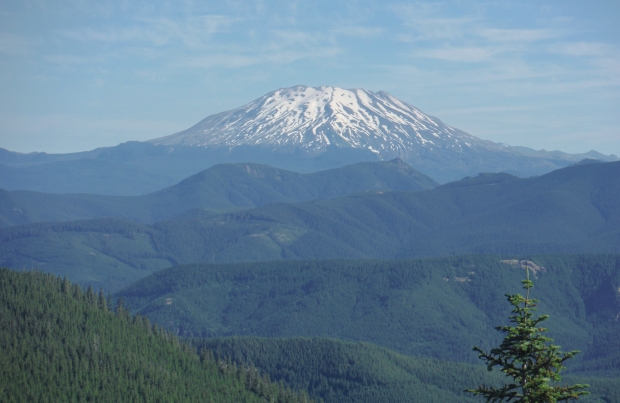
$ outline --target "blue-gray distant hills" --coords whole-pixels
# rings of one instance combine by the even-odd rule
[[[486,174],[422,191],[390,191],[351,195],[328,200],[268,204],[257,208],[219,214],[201,208],[190,210],[173,219],[148,225],[117,219],[103,219],[21,225],[0,229],[0,265],[17,269],[34,268],[68,276],[75,281],[118,288],[159,269],[180,264],[203,262],[234,262],[291,259],[362,258],[382,258],[386,259],[472,253],[478,254],[579,253],[620,253],[620,162],[582,164],[560,169],[543,176],[523,179],[506,174]]]
[[[318,199],[328,199],[356,193],[400,190],[414,191],[434,188],[439,184],[431,178],[415,170],[399,159],[382,162],[366,162],[313,173],[303,174],[259,164],[219,164],[192,176],[173,186],[142,196],[112,196],[89,194],[59,194],[28,191],[10,191],[0,190],[0,227],[38,222],[46,222],[111,217],[143,223],[151,223],[173,218],[189,210],[198,209],[215,213],[219,212],[259,207],[269,203],[306,201]]]
[[[588,158],[604,161],[616,161],[616,155],[604,155],[594,151],[575,155],[557,151],[534,150],[526,147],[505,145],[483,140],[448,125],[387,93],[355,89],[347,90],[330,86],[318,87],[297,86],[277,90],[236,109],[210,116],[188,129],[171,135],[146,142],[128,142],[117,146],[70,154],[47,154],[43,153],[21,154],[0,149],[0,188],[11,190],[32,190],[57,193],[94,193],[114,195],[139,195],[156,191],[219,163],[258,163],[299,172],[313,172],[365,161],[384,161],[400,158],[413,167],[441,183],[457,180],[483,172],[505,172],[522,177],[543,174]]]

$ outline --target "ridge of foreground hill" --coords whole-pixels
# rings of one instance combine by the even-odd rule
[[[58,277],[38,272],[20,273],[0,268],[0,400],[4,402],[133,402],[137,401],[160,402],[263,402],[270,399],[292,403],[309,401],[307,395],[294,393],[268,381],[261,381],[260,391],[245,385],[243,377],[218,369],[220,364],[206,353],[199,357],[192,348],[179,342],[176,337],[138,316],[131,318],[126,310],[118,308],[116,316],[108,309],[105,295],[97,296],[90,288],[84,293],[81,289]]]
[[[535,178],[493,181],[486,178],[481,185],[465,179],[460,186],[446,186],[422,192],[381,192],[348,196],[329,200],[298,203],[278,203],[239,212],[216,215],[202,210],[191,211],[176,219],[147,225],[109,219],[33,224],[0,229],[0,265],[20,269],[36,268],[68,277],[74,281],[116,290],[163,267],[199,262],[225,262],[294,259],[369,258],[387,259],[472,253],[520,254],[565,253],[620,253],[620,162],[572,166]]]
[[[144,223],[150,223],[173,218],[191,209],[228,210],[257,207],[270,203],[303,201],[334,198],[354,193],[396,190],[423,190],[436,187],[439,183],[415,170],[399,159],[384,162],[367,162],[309,174],[303,174],[258,164],[222,164],[214,166],[165,189],[142,196],[113,196],[86,194],[67,194],[41,193],[29,191],[10,191],[0,190],[0,227],[38,222],[49,222],[112,217]]]
[[[620,255],[546,255],[521,257],[512,255],[508,259],[497,256],[467,256],[389,261],[364,260],[290,261],[217,265],[187,265],[161,270],[118,293],[133,310],[156,321],[175,333],[197,337],[253,336],[270,337],[328,337],[374,343],[403,353],[454,361],[477,362],[477,355],[470,350],[475,344],[485,349],[498,344],[500,335],[493,328],[506,322],[511,310],[504,294],[522,293],[520,280],[524,277],[523,262],[535,269],[535,287],[533,297],[540,300],[539,313],[552,315],[546,325],[550,330],[549,334],[565,351],[582,350],[570,365],[571,373],[620,376],[620,321]]]

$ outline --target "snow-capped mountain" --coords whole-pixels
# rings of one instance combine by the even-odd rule
[[[366,161],[389,160],[399,157],[410,166],[443,184],[485,172],[505,172],[524,177],[543,174],[586,159],[615,162],[619,157],[591,151],[581,154],[569,154],[559,151],[536,150],[482,140],[446,124],[385,92],[373,92],[360,89],[347,90],[333,87],[296,86],[277,90],[234,110],[210,116],[188,129],[178,133],[145,142],[132,141],[109,147],[71,154],[15,153],[0,148],[0,187],[6,189],[69,193],[96,193],[120,195],[136,195],[148,193],[174,184],[187,177],[220,163],[258,163],[302,173],[315,172]]]
[[[421,149],[433,150],[437,148],[450,149],[458,152],[468,148],[501,149],[492,142],[484,141],[445,124],[438,119],[425,114],[413,106],[399,100],[386,92],[373,92],[362,89],[344,89],[327,86],[319,87],[295,86],[274,91],[248,104],[234,110],[210,116],[187,130],[151,141],[156,144],[167,145],[218,146],[233,147],[242,145],[275,148],[301,148],[312,154],[319,153],[329,147],[366,149],[376,154],[381,159],[390,159],[396,157],[411,157],[419,153]]]
[[[605,156],[596,152],[574,155],[558,152],[537,151],[524,147],[514,147],[480,139],[450,126],[385,92],[373,92],[362,89],[344,89],[328,86],[317,87],[295,86],[274,91],[239,108],[210,116],[186,130],[147,142],[153,146],[168,148],[170,152],[178,153],[182,149],[201,151],[210,162],[257,162],[297,171],[309,171],[332,168],[356,162],[374,160],[387,160],[399,157],[416,169],[441,182],[453,181],[482,172],[507,172],[521,176],[538,175],[576,162],[584,158],[594,158],[611,161],[617,160],[617,156]]]

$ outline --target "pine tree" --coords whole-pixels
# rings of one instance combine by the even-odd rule
[[[65,276],[62,283],[62,292],[65,294],[69,294],[71,290],[71,284],[67,278],[66,276]]]
[[[107,301],[103,289],[100,289],[98,296],[98,302],[97,304],[100,310],[107,311],[108,309]]]
[[[117,301],[116,307],[115,309],[116,315],[124,321],[129,323],[130,318],[129,311],[126,309],[124,305],[124,301],[122,297],[120,297]]]
[[[98,304],[97,303],[97,298],[94,292],[93,287],[89,285],[86,292],[86,301],[94,305]]]
[[[497,388],[484,385],[466,391],[486,398],[487,403],[501,402],[554,403],[559,401],[576,400],[581,395],[590,393],[582,390],[590,386],[585,384],[577,384],[570,386],[550,386],[551,381],[557,382],[561,380],[559,372],[564,369],[563,362],[573,357],[580,351],[561,352],[559,346],[552,345],[553,339],[543,335],[548,329],[540,327],[540,323],[548,319],[548,314],[533,318],[533,312],[539,300],[529,298],[530,290],[534,285],[529,276],[529,269],[526,267],[526,279],[522,281],[527,296],[505,294],[513,308],[510,320],[516,326],[499,326],[494,329],[506,334],[500,347],[492,349],[489,354],[476,346],[472,349],[479,353],[479,358],[485,361],[490,372],[497,365],[507,376],[512,378],[513,382]]]

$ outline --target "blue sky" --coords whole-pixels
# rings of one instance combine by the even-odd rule
[[[146,140],[184,130],[208,115],[237,107],[278,88],[301,84],[384,90],[451,125],[483,139],[541,149],[583,152],[591,150],[620,154],[620,1],[460,1],[434,2],[362,1],[169,1],[3,0],[0,4],[0,147],[16,151],[74,152],[134,140]]]

